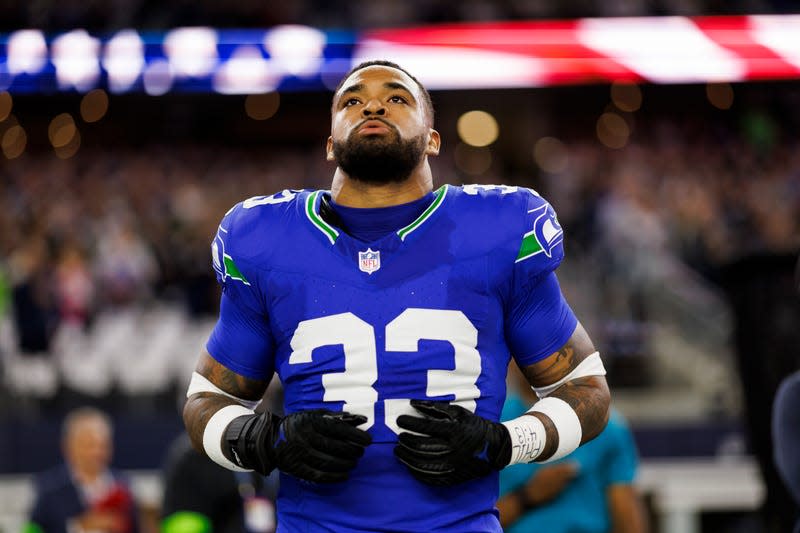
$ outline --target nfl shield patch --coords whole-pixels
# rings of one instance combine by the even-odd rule
[[[376,271],[380,268],[380,251],[374,251],[369,248],[364,252],[358,251],[359,259],[359,269],[365,273],[370,274]]]

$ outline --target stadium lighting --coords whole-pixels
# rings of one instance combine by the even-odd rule
[[[164,40],[164,47],[175,77],[201,77],[211,75],[218,63],[217,44],[217,33],[213,28],[199,27],[179,28],[168,32]]]
[[[224,94],[255,94],[268,92],[275,89],[280,78],[272,73],[270,63],[264,59],[260,50],[254,46],[239,46],[233,53],[230,58],[216,73],[213,80],[214,91]]]
[[[48,55],[47,50],[47,45],[43,33],[38,30],[34,30],[26,29],[17,31],[11,34],[8,40],[7,51],[7,69],[10,74],[14,75],[23,73],[32,75],[41,71],[46,64]]]
[[[144,42],[135,30],[122,30],[113,36],[105,46],[102,63],[103,68],[107,71],[109,88],[113,92],[118,93],[130,90],[142,72],[146,63],[144,51]]]
[[[152,96],[157,96],[162,95],[169,91],[173,83],[173,73],[169,62],[162,59],[151,61],[145,68],[142,79],[144,88],[146,93]]]
[[[80,91],[86,91],[95,86],[100,75],[99,53],[100,41],[81,29],[68,32],[56,38],[52,44],[52,61],[56,69],[56,75],[59,85],[62,89],[69,88],[74,88]]]
[[[276,70],[300,77],[309,77],[318,74],[323,61],[323,54],[327,39],[325,33],[317,29],[300,25],[288,25],[277,27],[267,33],[264,39],[264,48],[269,52],[272,64]]]

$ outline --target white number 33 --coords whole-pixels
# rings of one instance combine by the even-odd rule
[[[344,402],[344,411],[364,415],[369,420],[360,428],[367,429],[375,423],[375,406],[378,401],[378,391],[373,387],[378,379],[376,339],[374,327],[350,312],[300,322],[291,340],[290,364],[312,363],[312,351],[323,346],[342,345],[344,353],[344,371],[322,375],[322,385],[325,391],[323,402]],[[393,352],[417,352],[419,340],[434,340],[450,342],[454,349],[454,370],[428,369],[426,396],[455,395],[455,401],[470,411],[475,412],[475,399],[481,395],[476,384],[481,371],[481,359],[477,347],[477,329],[461,311],[409,308],[387,324],[385,331],[385,350]],[[408,399],[383,399],[387,426],[397,433],[401,432],[396,423],[397,416],[415,413]]]

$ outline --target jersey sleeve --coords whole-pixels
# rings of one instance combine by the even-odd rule
[[[223,218],[211,246],[213,266],[217,280],[222,287],[219,317],[206,346],[209,353],[214,359],[236,373],[252,379],[265,380],[271,378],[274,368],[274,341],[269,325],[264,296],[261,288],[263,271],[253,265],[249,256],[240,252],[256,245],[246,239],[252,232],[237,235],[237,226],[242,224],[242,204],[238,204]]]
[[[521,367],[528,366],[555,352],[567,342],[577,326],[577,319],[562,294],[555,271],[564,257],[563,232],[553,207],[534,191],[527,190],[522,193],[526,195],[523,231],[518,237],[519,247],[513,266],[511,303],[506,320],[506,339],[512,354]]]

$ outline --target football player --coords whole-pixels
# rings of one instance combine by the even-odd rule
[[[225,214],[212,245],[213,264],[223,289],[219,319],[191,379],[183,418],[195,446],[231,470],[281,471],[278,505],[278,531],[501,531],[496,509],[499,470],[510,464],[558,459],[596,436],[607,423],[610,397],[600,356],[563,297],[554,271],[563,258],[563,232],[552,207],[534,190],[504,186],[442,186],[434,190],[428,157],[438,155],[441,135],[433,128],[433,107],[427,90],[399,65],[373,60],[353,68],[334,93],[327,158],[337,164],[330,190],[288,190],[243,201]],[[512,356],[540,398],[524,416],[502,424],[498,422],[506,391],[505,372]],[[254,410],[274,373],[285,388],[285,417]]]

